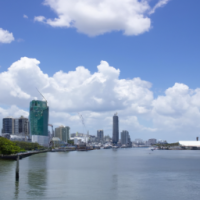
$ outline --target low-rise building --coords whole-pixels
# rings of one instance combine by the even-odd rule
[[[179,141],[179,145],[183,147],[200,147],[200,141]]]

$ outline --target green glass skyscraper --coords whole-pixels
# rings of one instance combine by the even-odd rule
[[[32,137],[32,142],[36,142],[43,146],[48,146],[49,141],[48,130],[49,109],[49,108],[46,101],[34,100],[30,102],[30,112],[29,116],[30,126],[30,133]]]

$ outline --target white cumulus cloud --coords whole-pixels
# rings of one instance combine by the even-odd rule
[[[84,115],[86,125],[91,134],[96,134],[96,129],[104,129],[106,134],[112,135],[112,117],[115,112],[118,112],[120,124],[120,130],[128,130],[133,138],[139,137],[146,138],[154,137],[166,139],[170,136],[177,139],[193,138],[199,133],[200,127],[199,120],[200,122],[200,88],[195,89],[191,89],[186,85],[182,83],[176,83],[171,87],[165,90],[165,94],[159,96],[155,99],[151,87],[151,83],[137,77],[130,79],[119,79],[120,71],[105,61],[101,61],[97,68],[96,72],[92,73],[83,66],[79,66],[73,71],[66,72],[62,71],[58,71],[52,77],[45,73],[39,68],[40,63],[37,59],[24,57],[10,65],[7,71],[0,73],[0,117],[23,115],[27,115],[30,101],[34,99],[43,99],[35,88],[38,88],[47,100],[50,108],[50,121],[54,126],[63,125],[69,125],[71,128],[71,132],[83,132],[83,128],[77,113],[80,112]]]
[[[46,19],[44,16],[36,16],[35,18],[34,16],[34,21],[44,22]]]
[[[138,35],[148,31],[151,27],[151,20],[148,15],[149,12],[153,13],[157,8],[162,6],[168,2],[168,0],[163,0],[159,1],[153,9],[149,6],[149,0],[90,0],[45,0],[44,5],[48,6],[56,13],[57,17],[53,19],[42,16],[38,16],[34,18],[34,20],[48,24],[54,27],[64,27],[68,28],[72,27],[77,29],[77,31],[86,34],[90,36],[94,36],[102,34],[113,31],[122,31],[126,35]]]
[[[200,89],[196,89],[194,90],[190,89],[187,85],[181,83],[177,83],[172,87],[167,89],[164,96],[160,96],[153,101],[153,108],[152,113],[154,124],[161,130],[167,130],[174,134],[180,133],[178,134],[186,133],[189,135],[194,133],[198,134],[200,127],[199,121],[200,119],[200,105],[199,101],[200,93]]]
[[[1,28],[0,29],[0,43],[10,43],[15,40],[14,39],[13,33],[11,33],[8,31]]]

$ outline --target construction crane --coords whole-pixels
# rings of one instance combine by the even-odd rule
[[[78,113],[78,114],[83,126],[87,132],[87,129],[85,125],[84,119],[81,113]],[[85,136],[85,143],[87,143],[86,140],[87,142],[86,137],[86,133]]]
[[[78,113],[80,119],[84,128],[87,130],[85,124],[84,119],[81,113]]]
[[[48,126],[52,127],[52,137],[54,137],[53,125],[52,124],[48,124]]]
[[[47,102],[47,101],[43,94],[36,88],[36,89],[46,102]]]

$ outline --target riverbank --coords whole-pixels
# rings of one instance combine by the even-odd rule
[[[9,160],[17,160],[18,155],[20,160],[21,159],[32,155],[33,155],[41,153],[45,153],[50,151],[48,150],[43,150],[39,151],[35,151],[22,153],[21,153],[9,155],[0,155],[0,159]]]

